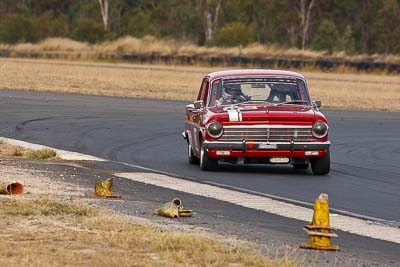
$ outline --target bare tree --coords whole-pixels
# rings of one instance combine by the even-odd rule
[[[369,48],[370,36],[371,17],[372,1],[368,0],[361,0],[360,2],[359,0],[359,5],[361,12],[360,11],[361,29],[361,39],[360,37],[361,45],[361,52],[364,53],[368,53]]]
[[[296,27],[293,25],[291,25],[287,27],[287,31],[289,36],[289,42],[291,47],[296,47],[296,43],[298,39],[298,36]]]
[[[213,39],[213,35],[216,27],[218,23],[218,19],[222,4],[222,0],[217,0],[214,13],[214,18],[213,18],[211,9],[210,4],[211,1],[207,0],[198,0],[197,2],[199,9],[203,12],[203,16],[205,29],[205,37],[206,43],[212,43]]]
[[[306,41],[308,36],[308,31],[310,23],[311,13],[313,7],[315,2],[315,0],[301,0],[296,3],[300,6],[294,6],[295,9],[300,19],[300,35],[302,39],[302,49],[304,50],[306,45]]]
[[[104,30],[107,31],[108,31],[109,27],[109,0],[98,0],[100,5],[101,13],[104,26]]]

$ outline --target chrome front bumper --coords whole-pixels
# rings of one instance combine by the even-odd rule
[[[227,150],[240,150],[244,152],[251,150],[288,150],[292,151],[297,150],[328,150],[331,144],[331,141],[321,142],[249,142],[245,140],[240,142],[220,141],[204,141],[203,144],[204,149]]]

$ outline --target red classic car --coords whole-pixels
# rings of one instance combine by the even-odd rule
[[[314,175],[324,175],[330,172],[330,159],[328,133],[328,124],[325,117],[319,110],[321,102],[311,100],[305,79],[300,73],[276,70],[231,70],[210,73],[204,77],[196,101],[186,106],[186,113],[185,130],[182,134],[187,141],[189,162],[194,165],[199,163],[202,170],[213,170],[217,168],[219,162],[226,162],[236,164],[290,164],[297,169],[307,169],[310,164]]]

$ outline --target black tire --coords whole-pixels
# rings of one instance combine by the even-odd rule
[[[313,159],[311,162],[311,164],[312,170],[314,175],[325,175],[329,173],[330,171],[330,154],[329,150],[328,150],[325,156],[320,158]]]
[[[198,157],[196,157],[193,151],[192,147],[189,142],[188,147],[188,155],[189,163],[192,164],[199,164],[200,161]]]
[[[293,164],[293,167],[296,169],[300,170],[304,170],[309,168],[309,164],[307,163],[299,163],[297,164]]]
[[[200,165],[201,170],[212,171],[216,170],[218,167],[218,159],[209,157],[205,150],[204,150],[203,146],[201,146]]]

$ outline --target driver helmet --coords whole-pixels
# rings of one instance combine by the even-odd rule
[[[223,88],[222,96],[225,98],[231,98],[236,96],[240,96],[241,94],[241,88],[240,84],[225,84]]]

